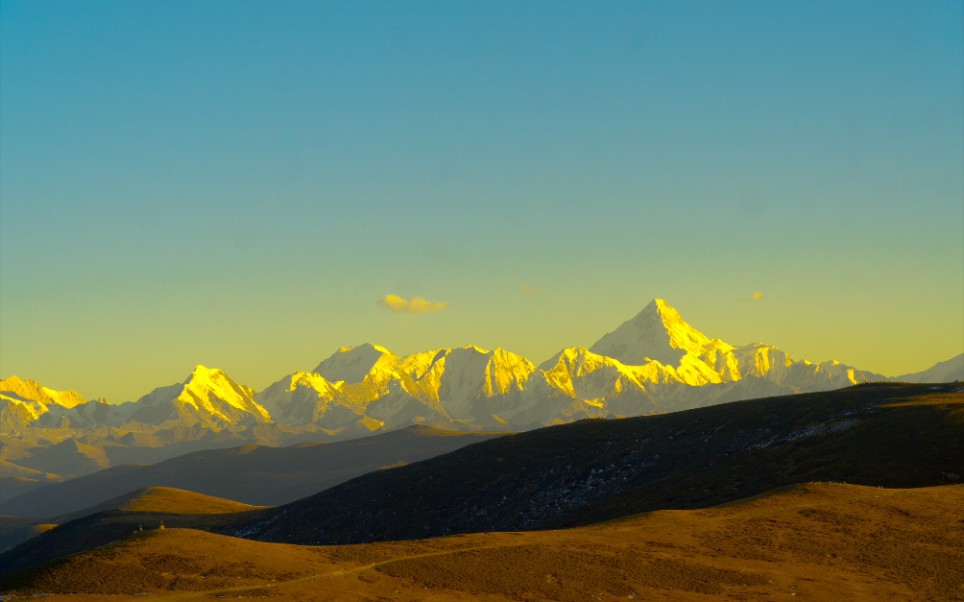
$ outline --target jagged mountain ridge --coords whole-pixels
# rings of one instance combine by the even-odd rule
[[[74,390],[58,391],[43,386],[35,381],[13,375],[0,381],[0,434],[9,434],[19,432],[28,425],[39,420],[46,414],[51,414],[43,419],[46,424],[52,424],[55,416],[63,410],[75,410],[80,406],[91,404],[107,404],[101,400],[89,402]],[[75,413],[81,416],[81,411]]]
[[[441,422],[446,424],[467,426],[473,424],[489,427],[507,424],[506,420],[495,412],[509,407],[505,399],[520,399],[535,368],[527,359],[502,349],[488,351],[472,346],[454,349],[441,349],[404,356],[396,356],[383,347],[368,344],[353,348],[343,348],[321,363],[313,373],[294,373],[275,383],[254,397],[277,417],[284,417],[288,424],[298,426],[313,423],[330,431],[347,428],[357,423],[373,431],[391,425]]]
[[[221,447],[244,441],[272,444],[332,438],[348,438],[420,423],[452,430],[523,430],[590,417],[623,417],[667,412],[747,398],[832,389],[886,377],[834,362],[798,361],[776,347],[757,343],[740,347],[706,336],[687,323],[668,302],[656,298],[637,314],[588,348],[574,347],[564,349],[538,367],[525,358],[500,348],[490,351],[471,346],[439,349],[400,356],[374,343],[341,348],[309,372],[293,372],[258,393],[232,380],[224,371],[198,366],[184,382],[156,389],[135,402],[114,405],[101,401],[85,401],[73,391],[58,392],[15,377],[0,381],[0,432],[7,442],[18,437],[25,456],[33,455],[29,448],[45,448],[69,438],[97,447],[110,440],[109,463],[164,460],[164,449],[175,444]],[[63,466],[44,466],[48,472],[74,474],[77,466],[91,465],[89,452],[82,457],[62,458]]]
[[[188,426],[199,424],[207,427],[220,428],[270,422],[271,418],[268,412],[254,400],[254,391],[249,387],[236,383],[223,371],[198,365],[190,376],[182,383],[156,389],[136,402],[129,415],[129,421],[164,425],[168,420]]]

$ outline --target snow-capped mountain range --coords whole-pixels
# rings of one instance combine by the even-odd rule
[[[656,298],[634,317],[589,347],[568,347],[540,365],[501,348],[489,351],[472,346],[440,349],[401,356],[373,343],[340,349],[310,372],[293,372],[258,393],[232,380],[224,371],[200,366],[182,383],[161,387],[134,402],[112,405],[101,400],[87,401],[73,391],[57,392],[16,376],[0,381],[0,427],[6,463],[50,471],[50,466],[31,466],[32,451],[68,440],[105,449],[111,463],[146,457],[152,459],[190,447],[227,445],[241,441],[278,443],[327,437],[344,438],[421,423],[456,430],[522,430],[584,418],[631,416],[667,412],[755,397],[833,389],[873,380],[888,380],[883,376],[834,362],[815,363],[794,359],[776,347],[757,343],[739,347],[706,336],[691,326],[667,302]],[[964,353],[925,372],[899,377],[906,381],[964,379]],[[110,439],[111,446],[97,445]]]

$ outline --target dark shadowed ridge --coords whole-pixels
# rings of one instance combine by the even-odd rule
[[[221,532],[259,540],[311,544],[349,543],[427,537],[470,532],[526,530],[582,525],[651,510],[698,508],[725,503],[795,483],[833,481],[888,487],[914,487],[940,484],[964,472],[964,388],[958,383],[943,385],[867,384],[836,391],[739,402],[664,415],[616,420],[591,420],[537,430],[480,443],[434,459],[393,470],[366,475],[311,497],[255,515]]]
[[[187,527],[253,539],[294,543],[347,543],[427,537],[470,532],[535,530],[590,524],[653,510],[700,508],[743,499],[797,483],[832,481],[884,487],[912,487],[947,484],[964,472],[964,388],[958,383],[939,385],[872,384],[837,391],[740,402],[665,415],[617,420],[589,420],[486,441],[428,460],[366,475],[318,494],[281,507],[238,514],[211,515],[105,512],[71,521],[37,537],[0,556],[0,574],[17,571],[125,538],[142,525],[153,530],[162,519],[168,527]]]
[[[318,492],[368,472],[430,458],[482,440],[505,435],[505,433],[455,433],[422,426],[414,426],[368,437],[331,443],[308,443],[279,448],[256,445],[194,452],[151,465],[127,465],[115,467],[72,480],[39,488],[0,504],[3,514],[18,516],[54,517],[76,512],[143,488],[161,486],[183,489],[253,505],[270,506],[286,503]]]

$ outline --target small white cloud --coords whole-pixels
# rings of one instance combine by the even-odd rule
[[[418,297],[414,297],[410,300],[394,294],[388,294],[378,300],[378,305],[392,311],[402,313],[435,313],[443,311],[449,307],[448,303],[442,302],[434,302]]]

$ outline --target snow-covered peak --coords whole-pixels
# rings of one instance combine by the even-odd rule
[[[491,397],[497,395],[502,395],[514,390],[521,390],[531,374],[535,371],[535,366],[523,357],[500,348],[490,351],[471,345],[449,351],[445,358],[443,382],[446,388],[443,396],[454,396]]]
[[[223,380],[227,376],[223,370],[215,368],[208,368],[201,364],[197,364],[191,374],[181,383],[187,385],[195,381],[200,382],[218,380]]]
[[[678,312],[665,300],[661,298],[654,298],[644,309],[643,311],[647,311],[659,313],[669,313],[679,316]]]
[[[200,422],[204,424],[235,425],[252,422],[267,422],[271,420],[268,411],[253,399],[254,391],[249,387],[236,383],[222,370],[198,365],[187,379],[181,383],[156,389],[136,402],[138,406],[131,419],[155,424],[174,418],[189,423]]]
[[[202,398],[216,397],[237,408],[247,410],[248,406],[247,401],[253,396],[253,390],[248,387],[236,383],[222,369],[208,368],[199,364],[184,382],[184,392]]]
[[[87,401],[74,390],[59,391],[45,387],[30,379],[22,379],[15,375],[13,375],[5,379],[0,380],[0,394],[7,394],[28,402],[38,402],[45,405],[54,404],[70,409]]]
[[[713,341],[685,322],[678,312],[663,299],[654,299],[642,311],[615,330],[605,335],[590,348],[592,352],[614,358],[627,365],[641,365],[652,359],[666,365],[678,365],[681,358],[687,354],[700,355],[713,343],[720,343],[730,349],[733,348],[719,341]]]
[[[335,386],[318,373],[297,372],[289,376],[289,381],[288,390],[294,390],[299,387],[307,387],[321,394],[329,395],[336,390]]]
[[[398,358],[383,346],[368,343],[354,347],[342,347],[331,356],[320,363],[313,371],[331,382],[343,381],[347,383],[354,383],[361,382],[369,374],[377,369],[384,370],[396,363]]]
[[[475,345],[466,345],[460,348],[460,349],[473,352],[482,355],[490,355],[492,352],[483,348],[479,347]]]
[[[561,370],[573,373],[579,373],[586,370],[592,371],[601,366],[611,366],[622,365],[617,359],[593,352],[583,347],[567,347],[539,366],[539,369],[548,372],[555,370]]]
[[[650,367],[640,367],[626,366],[616,359],[598,354],[582,347],[571,347],[563,350],[540,367],[541,373],[547,385],[566,396],[584,401],[597,408],[604,408],[606,400],[630,392],[634,395],[645,395],[645,388],[640,379]],[[652,370],[657,370],[659,366],[655,365]]]

